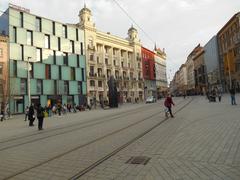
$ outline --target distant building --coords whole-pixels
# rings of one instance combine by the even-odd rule
[[[65,104],[84,104],[86,96],[86,77],[85,70],[84,39],[84,32],[78,27],[58,22],[32,14],[31,14],[29,10],[15,6],[10,6],[4,14],[0,18],[0,24],[4,25],[1,30],[6,32],[9,36],[9,67],[10,86],[8,99],[10,103],[10,109],[11,113],[23,113],[25,107],[29,105],[29,98],[34,105],[41,103],[42,106],[53,105],[59,102]],[[28,85],[28,70],[30,71],[29,75],[30,81]],[[30,87],[30,91],[31,97],[28,97],[28,91]],[[28,60],[30,64],[28,66]]]
[[[222,87],[220,75],[220,71],[219,66],[220,68],[219,61],[218,50],[217,37],[215,36],[211,38],[203,48],[204,48],[204,60],[206,67],[207,78],[208,88],[210,90],[215,87],[217,87],[220,89],[222,89]]]
[[[92,19],[92,11],[85,6],[84,8],[80,10],[79,15],[80,22],[76,26],[80,28],[84,31],[85,35],[85,44],[87,64],[87,86],[88,102],[95,97],[97,101],[103,98],[103,99],[108,100],[108,89],[107,82],[112,75],[117,81],[117,88],[119,95],[119,101],[122,102],[133,101],[136,99],[143,100],[144,96],[143,91],[144,91],[142,71],[141,56],[141,46],[140,41],[137,30],[132,26],[128,31],[128,36],[126,39],[115,36],[109,33],[105,33],[100,31],[96,28],[95,24]]]
[[[238,12],[227,22],[217,34],[218,45],[219,53],[221,80],[223,83],[224,89],[228,89],[232,87],[234,87],[239,93],[240,91],[240,12]]]
[[[158,98],[164,96],[164,95],[167,90],[168,86],[167,82],[166,67],[166,53],[159,48],[154,47],[156,48],[154,50],[155,56],[154,54],[155,65],[156,83],[157,92],[157,96]]]
[[[144,90],[145,98],[151,96],[157,97],[157,91],[156,80],[155,63],[154,59],[155,53],[152,51],[144,47],[143,46],[141,51],[142,57],[142,64],[143,70],[144,86]]]
[[[193,58],[194,65],[194,69],[195,85],[195,92],[198,94],[204,94],[206,92],[207,86],[206,68],[204,62],[204,51],[203,47],[200,46],[200,43],[197,47],[197,50]]]
[[[186,94],[187,88],[187,74],[186,65],[184,64],[182,64],[179,70],[179,80],[178,84],[179,82],[178,90],[180,95],[182,95]]]

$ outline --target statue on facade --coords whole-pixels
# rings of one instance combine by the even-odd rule
[[[118,106],[118,94],[117,90],[116,81],[112,75],[108,81],[109,93],[109,106],[112,108],[117,108]]]

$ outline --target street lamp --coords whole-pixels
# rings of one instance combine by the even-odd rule
[[[29,61],[31,58],[32,57],[28,57],[27,60],[28,60],[27,63],[27,81],[28,95],[28,103],[30,108],[31,104],[31,100],[30,87],[31,83],[30,85],[30,75],[31,67]]]

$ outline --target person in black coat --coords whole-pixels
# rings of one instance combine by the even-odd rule
[[[39,130],[43,130],[42,125],[43,127],[44,113],[44,109],[41,105],[40,103],[37,108],[37,114],[38,124],[38,128]]]
[[[29,122],[29,126],[34,126],[33,122],[34,122],[35,119],[34,114],[34,108],[32,104],[29,108],[28,117]]]

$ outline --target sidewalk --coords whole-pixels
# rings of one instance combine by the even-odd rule
[[[195,96],[193,102],[183,110],[176,114],[174,119],[170,119],[154,130],[116,155],[103,163],[97,168],[86,174],[83,179],[99,180],[103,179],[126,180],[186,180],[190,179],[199,180],[227,179],[236,180],[240,180],[240,105],[234,106],[230,105],[230,99],[229,95],[224,95],[222,101],[223,102],[209,103],[204,96]],[[138,164],[131,164],[127,163],[131,157],[136,157],[151,158],[146,165]],[[237,94],[236,101],[240,103],[240,96]]]

